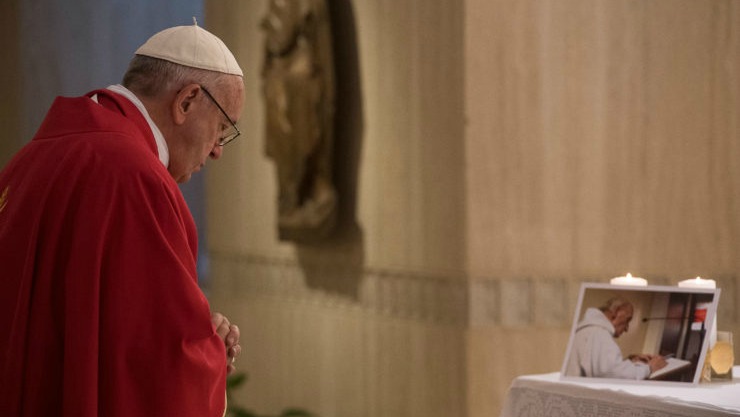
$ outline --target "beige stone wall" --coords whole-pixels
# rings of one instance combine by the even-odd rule
[[[461,416],[466,414],[466,328],[467,316],[464,159],[462,5],[443,1],[332,2],[333,13],[340,15],[335,30],[343,46],[354,35],[357,49],[336,51],[340,97],[338,101],[337,176],[343,200],[338,236],[322,245],[300,246],[276,241],[276,169],[264,154],[264,109],[261,96],[260,74],[263,35],[257,29],[268,2],[214,1],[207,3],[207,26],[225,39],[245,67],[247,99],[242,123],[245,134],[208,173],[208,222],[212,269],[211,299],[214,307],[227,312],[241,326],[247,352],[241,365],[250,375],[250,381],[239,400],[259,411],[275,413],[286,406],[301,406],[325,416]]]
[[[652,284],[676,285],[677,281],[699,275],[716,278],[723,289],[718,327],[738,331],[738,243],[740,228],[737,205],[740,194],[740,40],[740,3],[731,1],[497,1],[467,0],[465,21],[467,146],[468,267],[471,280],[487,282],[493,298],[501,297],[503,311],[516,312],[513,328],[496,315],[472,334],[469,362],[471,416],[495,415],[509,380],[517,374],[558,370],[565,349],[578,281],[600,281],[629,272],[648,278]],[[483,363],[486,374],[475,371]]]
[[[338,237],[319,246],[299,246],[277,242],[274,167],[264,154],[260,75],[262,37],[257,28],[268,2],[223,0],[207,2],[207,26],[231,44],[246,71],[247,100],[241,124],[245,133],[208,172],[208,225],[212,267],[211,298],[214,308],[227,312],[242,328],[246,354],[240,365],[251,377],[237,400],[264,413],[300,405],[324,416],[497,416],[509,383],[516,375],[556,371],[561,367],[581,281],[600,281],[629,272],[666,286],[699,275],[715,278],[723,289],[718,328],[739,331],[737,311],[740,226],[737,207],[740,186],[740,2],[715,0],[596,1],[592,0],[340,1],[333,5],[355,22],[338,25],[344,40],[355,36],[357,56],[343,55],[339,65],[358,71],[344,94],[358,98],[344,114],[338,166],[342,190],[350,195]]]
[[[468,156],[470,268],[473,273],[499,271],[540,274],[623,273],[629,270],[646,275],[724,273],[737,269],[736,246],[739,228],[733,206],[738,195],[738,184],[740,77],[739,4],[735,1],[689,1],[498,1],[469,1],[466,24],[466,89]]]

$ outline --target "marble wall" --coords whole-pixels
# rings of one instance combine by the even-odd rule
[[[740,4],[730,0],[571,0],[363,1],[331,1],[338,65],[337,178],[343,200],[339,234],[323,244],[308,246],[279,242],[276,231],[276,178],[273,164],[265,157],[260,71],[263,39],[258,27],[268,1],[213,0],[206,2],[207,20],[233,49],[246,71],[247,100],[242,124],[245,134],[208,173],[207,193],[212,304],[241,324],[246,352],[239,365],[251,378],[236,400],[261,412],[275,412],[287,406],[301,406],[324,416],[497,416],[511,379],[521,374],[558,371],[564,356],[580,282],[604,282],[627,271],[667,286],[698,275],[715,278],[723,289],[718,328],[738,331],[738,243],[740,231],[736,207],[740,192],[740,141]]]

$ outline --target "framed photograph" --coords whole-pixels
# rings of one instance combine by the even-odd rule
[[[638,383],[695,384],[699,382],[712,331],[716,331],[715,318],[720,293],[720,289],[684,288],[669,286],[622,286],[603,284],[584,283],[581,287],[569,341],[561,371],[561,379],[589,379],[631,381]]]

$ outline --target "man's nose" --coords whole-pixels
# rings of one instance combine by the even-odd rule
[[[215,145],[212,149],[209,155],[209,157],[215,160],[219,159],[221,156],[223,152],[223,146]]]

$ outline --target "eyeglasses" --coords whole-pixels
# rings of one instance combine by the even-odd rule
[[[213,96],[205,87],[201,85],[201,88],[222,113],[231,125],[231,129],[223,133],[225,133],[219,140],[217,144],[219,146],[224,146],[232,141],[238,137],[241,133],[236,125],[216,100]]]

